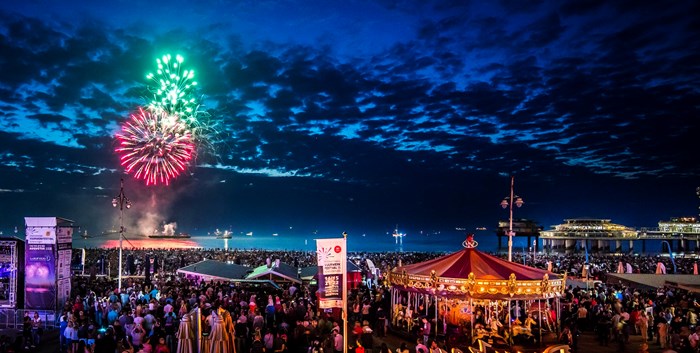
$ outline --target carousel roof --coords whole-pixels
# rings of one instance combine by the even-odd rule
[[[515,274],[516,280],[541,280],[545,274],[548,274],[550,280],[562,277],[551,272],[508,261],[479,251],[475,248],[466,248],[455,253],[420,263],[412,264],[397,268],[397,272],[401,272],[405,270],[408,274],[431,276],[433,270],[438,277],[457,278],[468,278],[469,274],[473,272],[476,279],[497,280],[508,280],[511,274]]]
[[[406,290],[443,296],[463,296],[475,298],[491,299],[508,298],[514,299],[519,298],[525,299],[548,298],[561,295],[565,289],[566,283],[566,276],[508,261],[499,258],[476,250],[477,243],[470,238],[464,243],[465,249],[446,256],[423,262],[404,266],[396,268],[389,273],[389,282],[395,286],[402,287]]]

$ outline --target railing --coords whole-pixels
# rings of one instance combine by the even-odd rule
[[[686,233],[662,231],[654,231],[646,229],[642,229],[635,234],[631,234],[627,235],[622,233],[616,232],[595,233],[593,232],[552,232],[553,234],[547,234],[550,232],[544,232],[540,235],[540,239],[583,239],[606,240],[650,240],[673,239],[696,240],[700,240],[700,233]]]
[[[32,320],[35,312],[38,313],[42,323],[42,327],[44,330],[48,330],[56,328],[59,326],[59,316],[56,311],[50,310],[12,309],[0,309],[0,328],[5,329],[10,329],[12,328],[20,330],[23,328],[23,322],[26,313]]]

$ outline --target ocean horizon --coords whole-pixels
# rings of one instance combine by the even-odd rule
[[[254,249],[260,249],[280,251],[315,251],[315,239],[335,238],[339,236],[321,234],[311,235],[286,234],[277,236],[267,235],[255,235],[251,236],[235,235],[230,239],[219,239],[211,235],[194,235],[186,239],[153,239],[143,236],[133,236],[125,235],[123,245],[124,249],[139,248],[174,248],[247,250]],[[463,249],[462,243],[465,239],[466,235],[461,232],[456,232],[425,235],[408,235],[403,238],[403,244],[397,244],[396,239],[390,235],[348,235],[348,252],[426,252],[451,253]],[[119,248],[119,234],[111,234],[104,236],[96,236],[88,238],[73,237],[73,248]],[[475,239],[478,243],[478,249],[485,252],[494,253],[498,252],[498,237],[494,234],[481,234],[477,231]],[[527,237],[517,237],[513,239],[513,254],[532,251],[532,244],[527,244]],[[646,245],[646,253],[657,253],[661,251],[661,242],[649,240]],[[507,251],[507,237],[502,239],[503,252]],[[630,246],[626,240],[623,244],[623,252],[627,252]],[[635,245],[636,252],[641,251],[641,242],[637,241]],[[542,250],[542,243],[538,240],[537,247],[538,252]]]
[[[135,248],[188,248],[211,249],[252,249],[310,251],[315,251],[315,239],[335,238],[341,235],[308,235],[288,234],[275,236],[269,235],[235,235],[230,239],[218,239],[212,235],[193,235],[189,238],[183,239],[154,239],[143,236],[132,236],[126,235],[123,244],[124,249]],[[455,234],[440,234],[405,236],[402,244],[397,244],[396,239],[390,235],[348,235],[348,252],[454,252],[462,249],[462,243],[466,236],[455,231]],[[73,241],[73,248],[113,248],[119,246],[119,234],[111,234],[110,235],[85,238],[74,236]],[[497,239],[495,235],[476,237],[479,242],[479,247],[482,251],[493,252],[497,251]],[[526,239],[522,239],[523,247]]]

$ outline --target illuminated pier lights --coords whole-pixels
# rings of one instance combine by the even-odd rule
[[[613,223],[608,219],[565,219],[563,224],[553,226],[551,230],[542,231],[540,235],[545,250],[557,252],[572,252],[578,250],[586,249],[590,252],[612,253],[623,253],[623,244],[626,240],[629,244],[627,252],[635,253],[635,242],[641,243],[641,253],[647,253],[646,244],[650,239],[657,241],[661,240],[668,241],[671,249],[663,248],[662,251],[685,252],[698,252],[700,248],[700,224],[695,217],[679,217],[664,221],[658,222],[659,226],[654,228],[641,228],[637,230],[633,228]]]
[[[629,241],[629,251],[634,251],[634,242],[637,238],[638,232],[632,228],[622,225],[611,223],[611,219],[599,219],[580,218],[576,219],[565,219],[563,224],[556,225],[550,230],[541,230],[540,237],[542,241],[545,251],[564,252],[568,253],[583,249],[587,249],[591,252],[609,252],[613,251],[618,253],[622,252],[622,247],[623,241]],[[611,248],[613,241],[615,245],[613,249]]]

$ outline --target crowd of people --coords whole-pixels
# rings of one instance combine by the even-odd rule
[[[214,352],[224,348],[214,344],[222,332],[227,333],[226,341],[231,345],[226,352],[342,352],[344,342],[339,311],[318,310],[314,287],[307,284],[297,285],[290,283],[282,284],[281,288],[230,283],[221,281],[205,282],[175,274],[178,268],[206,259],[210,259],[253,267],[263,264],[263,259],[279,260],[297,267],[316,266],[316,252],[251,250],[161,249],[128,250],[127,256],[133,256],[132,269],[126,269],[127,278],[121,291],[115,290],[115,282],[97,274],[96,270],[102,262],[114,264],[118,253],[110,249],[90,249],[85,253],[86,275],[74,278],[71,303],[64,308],[65,315],[61,319],[61,346],[63,352],[74,353],[96,352],[163,353],[176,352],[180,323],[183,319],[194,320],[193,309],[200,308],[203,344]],[[347,346],[357,352],[388,352],[386,345],[374,344],[374,337],[386,335],[389,298],[384,287],[372,288],[361,286],[350,293],[351,302]],[[369,258],[382,269],[427,260],[440,254],[412,253],[351,253],[349,259],[364,268]],[[82,253],[77,253],[73,263],[82,263]],[[148,276],[143,276],[146,271],[154,272]]]
[[[568,291],[566,299],[568,305],[562,316],[566,331],[571,334],[570,340],[572,345],[577,346],[576,338],[580,332],[593,332],[600,346],[617,345],[620,352],[624,351],[632,335],[640,335],[643,342],[639,348],[640,352],[646,353],[650,345],[655,344],[665,352],[693,353],[698,352],[700,330],[697,313],[700,308],[697,295],[684,290],[667,287],[650,290],[643,290],[625,286],[599,284],[593,289],[574,288]]]
[[[574,276],[581,275],[585,264],[588,264],[588,277],[604,280],[607,273],[616,273],[621,262],[624,266],[626,272],[629,267],[632,273],[655,273],[659,263],[670,273],[693,274],[698,260],[695,256],[677,256],[672,258],[667,255],[591,254],[587,256],[579,253],[536,253],[533,258],[532,253],[523,253],[515,252],[512,261],[543,269],[549,269],[556,273],[567,273]],[[272,258],[296,267],[316,266],[316,254],[312,251],[278,251],[258,249],[245,250],[235,249],[230,250],[218,249],[131,249],[125,251],[127,259],[126,274],[135,275],[143,275],[146,269],[145,262],[146,258],[154,262],[159,271],[165,273],[173,273],[179,268],[207,259],[254,267],[261,265],[261,259]],[[368,252],[355,252],[348,255],[350,259],[365,271],[369,271],[366,260],[370,260],[381,270],[406,264],[424,261],[443,255],[445,253],[405,252],[388,252],[384,253]],[[86,252],[86,273],[116,274],[119,254],[117,249],[92,249]],[[81,252],[74,252],[74,263],[81,263]],[[100,263],[105,263],[105,267],[101,268]]]
[[[667,255],[636,255],[622,254],[618,255],[604,254],[592,254],[588,255],[577,253],[564,254],[560,253],[538,253],[533,257],[531,253],[513,253],[513,261],[535,267],[545,269],[551,268],[552,272],[559,273],[567,273],[574,276],[581,275],[586,264],[589,266],[589,277],[604,280],[607,273],[616,273],[621,262],[626,273],[628,269],[633,273],[652,274],[656,272],[659,262],[668,273],[673,273],[674,267],[677,274],[693,274],[695,265],[700,261],[695,255],[683,256],[676,255],[673,259]]]
[[[178,268],[206,259],[211,259],[254,267],[264,264],[264,259],[275,259],[300,267],[317,265],[315,252],[289,251],[199,249],[147,249],[129,250],[126,256],[132,256],[133,267],[119,292],[114,281],[96,274],[96,267],[105,260],[115,265],[118,254],[115,249],[89,249],[86,253],[86,276],[76,276],[73,281],[71,299],[64,309],[60,321],[61,351],[65,353],[175,353],[179,341],[178,331],[183,320],[194,321],[193,309],[200,308],[201,328],[207,349],[212,353],[223,351],[230,353],[285,352],[341,352],[344,342],[340,314],[318,309],[314,286],[286,283],[279,288],[215,282],[203,282],[176,274]],[[627,345],[630,335],[639,334],[650,344],[674,348],[679,352],[697,352],[697,317],[698,303],[693,295],[679,290],[641,291],[633,288],[600,283],[593,289],[570,288],[563,302],[561,340],[576,348],[579,334],[589,332],[596,335],[601,345]],[[372,288],[361,286],[350,293],[348,348],[355,352],[389,352],[385,344],[374,344],[392,328],[390,301],[387,288],[380,286]],[[375,253],[349,253],[348,258],[368,273],[367,259],[383,270],[401,265],[425,261],[444,254],[411,252]],[[653,273],[650,263],[669,261],[666,257],[614,257],[593,255],[589,276],[600,278],[616,270],[619,262],[631,263],[638,272]],[[545,255],[523,258],[516,254],[513,260],[542,268],[552,265],[555,272],[580,272],[584,258],[580,255]],[[421,330],[399,348],[399,353],[431,353],[446,349],[447,340],[436,342],[418,319]],[[693,260],[675,260],[680,272],[692,272]],[[30,330],[27,347],[40,344],[40,335],[33,335]],[[527,323],[527,314],[502,311],[500,315],[513,315]],[[213,343],[221,341],[221,335],[227,335],[228,348]],[[146,270],[155,272],[147,278],[142,276]],[[491,325],[493,320],[483,319],[483,326]],[[510,318],[502,317],[494,321],[504,323]],[[152,267],[146,264],[147,258],[155,260]],[[435,331],[438,323],[431,322]]]

